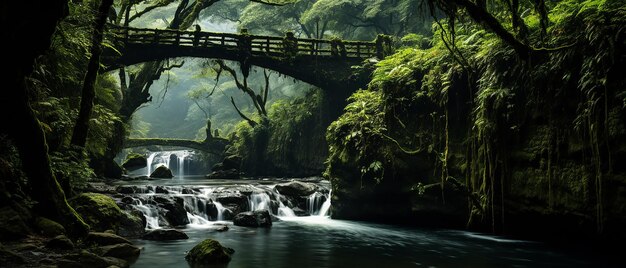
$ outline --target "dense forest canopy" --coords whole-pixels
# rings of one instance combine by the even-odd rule
[[[626,170],[620,165],[626,158],[626,0],[126,0],[40,1],[5,1],[0,6],[3,37],[12,55],[4,72],[5,94],[0,103],[0,112],[12,119],[0,129],[0,240],[22,238],[40,227],[41,217],[58,222],[72,240],[84,239],[89,231],[104,231],[104,220],[92,215],[79,202],[99,186],[130,178],[122,160],[183,148],[175,144],[193,144],[200,148],[219,148],[220,152],[197,150],[195,160],[216,178],[321,176],[330,181],[332,190],[322,195],[333,202],[331,217],[469,229],[536,239],[589,239],[618,243],[623,250],[625,215]],[[133,30],[144,54],[165,55],[135,64],[118,64],[134,44],[128,41]],[[92,199],[103,202],[121,218],[141,225],[141,211],[124,212],[107,196]],[[127,149],[130,142],[161,141],[156,145]],[[309,70],[310,80],[293,78]],[[113,224],[114,233],[124,229]],[[254,37],[267,43],[253,43]]]

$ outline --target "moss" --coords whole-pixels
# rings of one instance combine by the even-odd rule
[[[206,239],[197,245],[193,247],[191,251],[186,255],[185,259],[193,265],[221,264],[229,262],[231,260],[231,256],[234,252],[234,250],[230,248],[224,247],[217,241],[212,239]]]
[[[104,231],[109,229],[118,230],[119,221],[121,220],[124,214],[111,197],[102,194],[94,193],[83,193],[69,200],[70,203],[74,208],[82,217],[86,223],[90,225],[95,231]]]
[[[35,224],[38,230],[44,235],[48,237],[54,237],[58,235],[62,235],[67,233],[64,227],[60,224],[54,221],[44,217],[40,217],[36,219]]]

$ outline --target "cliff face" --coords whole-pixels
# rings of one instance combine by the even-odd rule
[[[581,4],[566,3],[553,8],[560,13],[550,15],[559,18],[548,30],[547,44],[577,44],[571,47],[534,55],[531,59],[523,59],[495,36],[477,27],[468,27],[456,33],[456,48],[452,54],[437,31],[431,48],[423,49],[408,47],[379,63],[368,89],[353,94],[344,114],[329,127],[327,138],[330,147],[327,174],[333,181],[333,217],[342,218],[388,220],[443,226],[466,226],[500,233],[539,237],[546,235],[561,237],[573,234],[595,237],[599,235],[626,237],[622,227],[626,222],[626,171],[622,166],[626,156],[626,114],[624,107],[626,92],[626,35],[618,33],[626,21],[626,8],[601,1],[588,1]]]

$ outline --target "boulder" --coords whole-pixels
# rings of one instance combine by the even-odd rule
[[[312,183],[294,181],[286,183],[282,183],[275,186],[276,189],[280,194],[290,196],[307,196],[313,193],[317,190],[317,186]]]
[[[122,237],[115,234],[100,232],[90,232],[85,239],[85,242],[89,244],[94,244],[102,246],[112,245],[119,244],[133,244],[127,239]]]
[[[238,226],[253,227],[272,227],[272,220],[269,211],[265,210],[258,210],[251,212],[243,212],[236,215],[233,220],[233,224]]]
[[[82,217],[86,223],[90,225],[92,230],[97,231],[114,230],[119,233],[127,234],[129,229],[131,233],[135,232],[140,226],[144,226],[141,218],[129,214],[122,211],[111,197],[102,194],[92,193],[83,193],[69,200],[70,203],[74,208]]]
[[[180,197],[173,197],[162,195],[156,195],[152,197],[151,202],[154,202],[160,208],[165,210],[165,217],[168,223],[172,226],[180,226],[185,225],[190,223],[190,222],[187,216],[187,213],[184,207],[184,199]]]
[[[118,186],[116,189],[117,192],[123,194],[133,194],[137,192],[137,188],[136,186],[124,185],[120,185],[122,186]]]
[[[310,214],[309,212],[302,209],[298,207],[294,207],[293,209],[292,207],[292,210],[296,216],[300,216],[298,217],[305,216],[310,216]]]
[[[123,167],[128,170],[134,170],[146,167],[147,165],[147,159],[144,155],[138,154],[131,154],[129,155],[128,155],[122,166]]]
[[[51,249],[55,249],[70,250],[74,248],[74,244],[69,238],[64,235],[59,235],[55,237],[46,242],[45,246]]]
[[[174,177],[171,170],[168,167],[164,166],[160,166],[154,170],[150,175],[151,178],[170,178]]]
[[[185,257],[185,258],[193,267],[207,265],[219,264],[223,264],[227,263],[231,260],[231,256],[234,252],[234,250],[230,248],[224,247],[217,241],[212,239],[207,239],[192,248]]]
[[[64,227],[60,224],[47,218],[43,217],[38,217],[35,221],[35,225],[38,231],[45,236],[50,237],[54,237],[60,235],[66,234],[66,231]]]
[[[101,256],[108,257],[113,257],[123,259],[132,259],[137,258],[140,254],[141,249],[139,247],[129,244],[123,243],[119,244],[104,246],[100,247]]]
[[[146,240],[164,241],[169,240],[180,240],[187,239],[189,238],[187,234],[181,231],[173,229],[157,229],[149,232],[145,234],[142,238]]]
[[[119,222],[119,227],[117,231],[117,235],[118,234],[125,237],[137,237],[142,235],[145,233],[146,219],[144,215],[139,211],[133,209],[130,211],[123,211],[124,215],[122,217]]]

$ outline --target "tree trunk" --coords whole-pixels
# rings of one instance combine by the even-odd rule
[[[88,65],[87,72],[85,76],[82,91],[79,114],[74,128],[71,143],[76,146],[85,147],[89,126],[89,122],[94,104],[95,94],[94,86],[99,71],[100,63],[100,56],[102,53],[101,45],[103,37],[103,33],[109,11],[113,4],[113,0],[102,0],[99,7],[92,38],[91,55]]]
[[[35,0],[23,1],[0,1],[0,24],[14,26],[2,28],[3,43],[8,46],[5,51],[10,51],[14,56],[8,58],[6,65],[12,67],[2,73],[2,80],[6,83],[3,88],[6,95],[0,99],[0,113],[11,117],[11,121],[18,124],[10,124],[6,121],[0,132],[6,134],[14,143],[19,153],[23,170],[28,177],[30,189],[30,196],[37,202],[34,207],[36,212],[61,222],[72,235],[79,236],[85,235],[89,228],[82,219],[67,202],[65,195],[51,170],[47,144],[44,132],[30,104],[26,79],[32,72],[35,58],[44,53],[50,46],[50,40],[58,22],[67,15],[67,0]],[[24,12],[28,12],[28,16],[24,16]]]
[[[65,195],[61,187],[57,181],[51,169],[48,153],[48,148],[44,132],[30,105],[28,98],[27,90],[23,74],[13,79],[14,83],[11,87],[16,93],[15,98],[5,106],[5,113],[10,111],[14,121],[21,123],[9,130],[9,134],[18,150],[22,164],[22,169],[29,179],[30,192],[30,196],[37,202],[34,207],[37,213],[60,221],[68,230],[72,235],[79,236],[86,235],[89,228],[82,219],[67,202]]]

